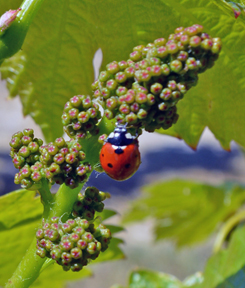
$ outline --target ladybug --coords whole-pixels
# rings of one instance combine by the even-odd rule
[[[137,137],[128,132],[126,126],[117,125],[113,132],[109,135],[104,144],[101,150],[100,155],[100,162],[102,167],[109,177],[118,181],[122,181],[127,179],[131,177],[137,170],[141,162],[138,142]]]

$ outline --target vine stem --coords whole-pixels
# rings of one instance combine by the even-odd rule
[[[220,251],[225,240],[230,231],[238,224],[243,220],[245,220],[245,210],[239,212],[230,218],[223,226],[219,232],[216,238],[213,249],[213,253],[216,253]]]

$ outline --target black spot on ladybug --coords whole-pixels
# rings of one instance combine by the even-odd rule
[[[102,154],[102,157],[104,157],[104,154]]]
[[[125,165],[125,168],[128,168],[132,165],[129,163]]]
[[[108,163],[107,166],[111,168],[113,168],[113,165],[110,163]]]

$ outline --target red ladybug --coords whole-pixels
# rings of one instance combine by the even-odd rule
[[[138,142],[137,137],[133,136],[128,132],[126,127],[118,125],[112,133],[108,137],[100,152],[100,161],[101,165],[104,170],[111,178],[116,180],[121,181],[125,180],[131,177],[137,170],[141,162],[140,157],[140,153],[138,147]]]

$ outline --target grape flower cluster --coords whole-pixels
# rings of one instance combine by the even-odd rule
[[[84,194],[85,195],[79,194],[77,202],[74,205],[74,210],[71,217],[64,223],[62,223],[59,217],[52,217],[50,222],[42,222],[42,227],[36,231],[37,245],[37,249],[36,254],[43,258],[46,257],[53,259],[67,271],[71,269],[73,271],[79,271],[91,261],[96,259],[99,256],[100,252],[104,252],[108,247],[111,237],[111,231],[102,224],[100,224],[95,228],[94,221],[94,217],[95,211],[102,212],[104,205],[102,202],[106,198],[106,194],[93,187],[87,187]]]
[[[10,155],[15,168],[19,169],[19,171],[15,176],[15,181],[14,179],[15,184],[21,184],[22,187],[28,189],[34,184],[38,184],[42,178],[41,168],[44,166],[39,162],[40,154],[39,148],[42,146],[43,142],[42,140],[34,137],[34,131],[31,129],[26,129],[22,132],[20,131],[12,135],[12,138],[10,142],[11,149],[10,151]]]
[[[41,152],[40,160],[44,166],[45,177],[49,180],[51,184],[57,183],[58,184],[62,184],[64,183],[71,188],[78,187],[79,183],[84,182],[87,178],[88,173],[90,173],[92,169],[90,164],[84,161],[86,157],[86,153],[82,150],[82,146],[75,140],[66,141],[61,136],[54,141],[40,147],[40,154]]]
[[[221,47],[221,42],[220,38],[213,38],[203,31],[203,27],[197,24],[187,28],[181,27],[177,28],[174,34],[169,35],[168,39],[162,38],[158,38],[151,44],[135,46],[127,61],[114,61],[108,64],[105,71],[100,72],[99,77],[92,85],[93,97],[99,99],[103,103],[105,116],[109,119],[115,118],[118,123],[127,124],[136,128],[143,128],[147,131],[152,132],[156,129],[162,128],[167,129],[177,122],[178,117],[176,105],[178,102],[191,87],[196,85],[198,80],[198,74],[213,66],[215,61],[218,57]]]
[[[10,155],[14,165],[19,171],[15,176],[15,184],[21,184],[22,188],[30,189],[35,184],[40,184],[41,179],[47,179],[50,184],[62,184],[64,183],[71,188],[77,187],[81,182],[85,182],[92,169],[90,164],[85,161],[86,155],[78,141],[71,139],[70,141],[66,141],[61,137],[46,145],[43,145],[43,140],[34,137],[33,129],[26,129],[22,132],[18,132],[13,135],[10,144],[11,148]]]
[[[64,110],[62,116],[62,123],[64,127],[64,130],[69,137],[75,137],[79,139],[85,138],[88,134],[93,135],[98,134],[99,130],[96,125],[101,117],[101,112],[100,114],[99,106],[90,96],[80,95],[73,96],[65,105]]]

